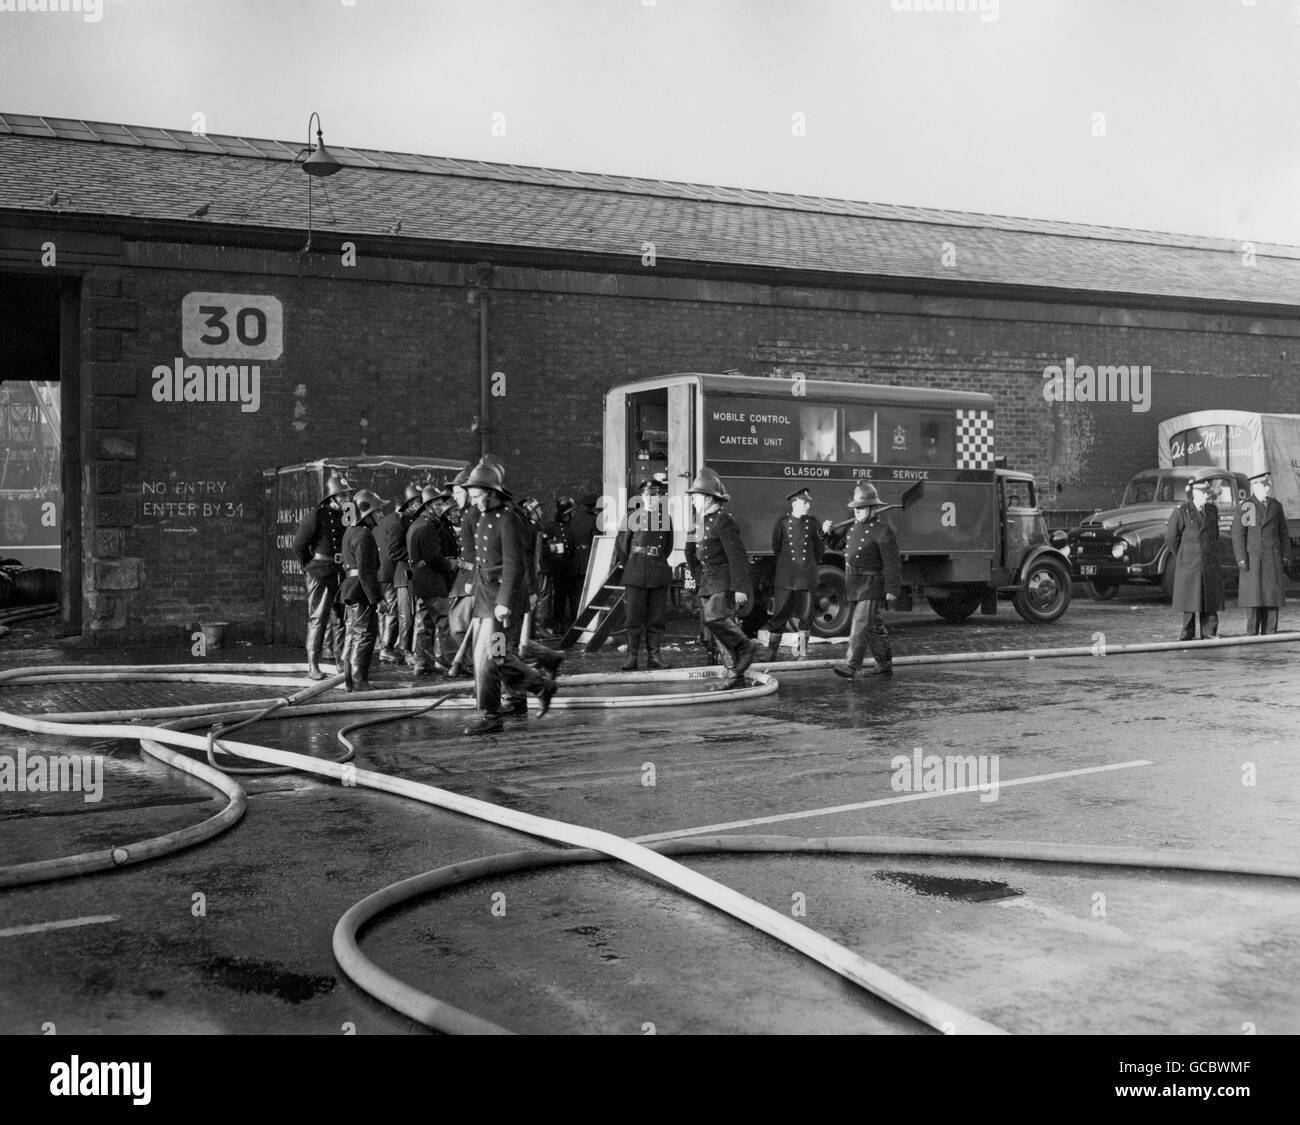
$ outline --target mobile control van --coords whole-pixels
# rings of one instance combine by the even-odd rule
[[[946,620],[961,621],[977,609],[996,614],[998,598],[1009,598],[1026,621],[1041,623],[1058,619],[1070,604],[1069,560],[1049,539],[1031,475],[994,468],[994,399],[986,394],[826,381],[688,373],[616,386],[606,396],[604,447],[605,512],[583,604],[592,597],[609,571],[610,540],[640,481],[658,471],[667,473],[676,560],[695,527],[687,491],[697,470],[706,464],[722,477],[753,568],[756,595],[749,622],[754,629],[764,621],[774,570],[771,542],[773,525],[790,510],[785,496],[802,485],[812,491],[814,518],[840,523],[852,516],[847,505],[857,482],[872,482],[891,511],[902,558],[903,595],[896,608],[908,609],[922,597]],[[840,636],[850,623],[842,555],[829,551],[820,570],[813,629],[818,636]]]

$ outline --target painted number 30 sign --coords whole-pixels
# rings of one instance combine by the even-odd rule
[[[235,358],[257,360],[275,360],[281,356],[283,348],[283,314],[280,300],[272,296],[193,292],[185,296],[182,303],[182,343],[184,352],[191,357]]]

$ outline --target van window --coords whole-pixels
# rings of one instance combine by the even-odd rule
[[[800,409],[800,460],[805,461],[825,462],[838,460],[837,437],[837,411],[835,407],[805,406]]]
[[[848,463],[861,464],[874,464],[877,459],[876,439],[877,429],[877,415],[874,408],[863,406],[849,406],[844,409],[844,427],[843,460]]]
[[[1007,509],[1031,509],[1035,507],[1035,496],[1032,482],[1013,478],[1001,478],[1004,491],[1004,502]]]
[[[1160,479],[1156,498],[1158,502],[1181,502],[1185,497],[1183,482],[1180,478],[1172,477],[1165,477]]]

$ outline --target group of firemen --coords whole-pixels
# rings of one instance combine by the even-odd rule
[[[505,717],[528,715],[527,693],[536,694],[544,716],[555,693],[561,654],[531,640],[521,645],[523,619],[541,606],[554,628],[563,633],[576,610],[578,587],[594,533],[597,497],[560,498],[555,523],[541,527],[541,505],[533,499],[516,502],[504,485],[505,467],[487,456],[445,485],[409,486],[395,509],[384,516],[385,501],[369,489],[355,490],[340,474],[330,477],[323,501],[300,522],[294,544],[306,581],[308,677],[324,679],[320,665],[327,638],[348,691],[366,691],[377,643],[381,663],[407,663],[417,675],[455,677],[471,666],[481,716],[465,733],[481,734],[501,731]]]
[[[559,634],[573,624],[596,525],[600,497],[560,498],[554,523],[542,527],[540,503],[529,498],[517,504],[504,485],[505,467],[486,456],[446,485],[409,486],[397,509],[383,516],[384,501],[369,489],[354,491],[343,476],[331,476],[323,502],[302,520],[294,543],[306,580],[308,675],[318,681],[326,633],[348,691],[368,691],[370,666],[378,641],[381,662],[410,663],[416,675],[460,675],[469,653],[480,716],[466,734],[498,733],[507,717],[527,716],[527,693],[537,694],[543,716],[550,706],[562,657],[553,649],[521,637],[524,618],[535,610]],[[864,482],[853,489],[851,520],[816,522],[811,491],[801,487],[787,496],[790,509],[773,527],[774,602],[765,657],[774,661],[788,626],[797,629],[796,658],[806,660],[819,566],[828,547],[842,552],[852,617],[847,658],[831,670],[849,680],[861,673],[869,651],[872,675],[893,675],[891,641],[881,613],[900,596],[901,562],[895,531],[875,486]],[[763,648],[746,634],[738,618],[753,595],[747,552],[721,477],[705,466],[688,488],[698,525],[684,553],[698,594],[702,627],[731,674],[727,687],[738,687]],[[643,481],[620,525],[614,547],[626,604],[626,671],[637,671],[643,647],[648,670],[664,668],[661,651],[672,572],[674,530],[667,506],[668,478],[662,472]],[[1175,565],[1173,607],[1184,616],[1179,640],[1216,636],[1224,589],[1218,563],[1219,519],[1207,479],[1188,483],[1188,500],[1169,516],[1165,537]],[[1240,574],[1239,604],[1248,610],[1247,633],[1276,633],[1289,552],[1286,518],[1265,473],[1250,478],[1252,496],[1237,506],[1231,535]]]

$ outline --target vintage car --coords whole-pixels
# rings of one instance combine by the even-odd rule
[[[1187,466],[1145,470],[1130,479],[1119,508],[1094,513],[1082,525],[1068,532],[1067,544],[1073,580],[1085,583],[1090,596],[1098,601],[1113,598],[1122,584],[1160,585],[1168,598],[1173,590],[1174,563],[1165,545],[1165,530],[1170,512],[1187,498],[1186,485],[1190,480],[1208,477],[1214,482],[1210,502],[1217,506],[1220,520],[1220,558],[1226,585],[1235,587],[1238,572],[1232,552],[1231,526],[1236,504],[1249,494],[1246,475],[1202,466]]]

